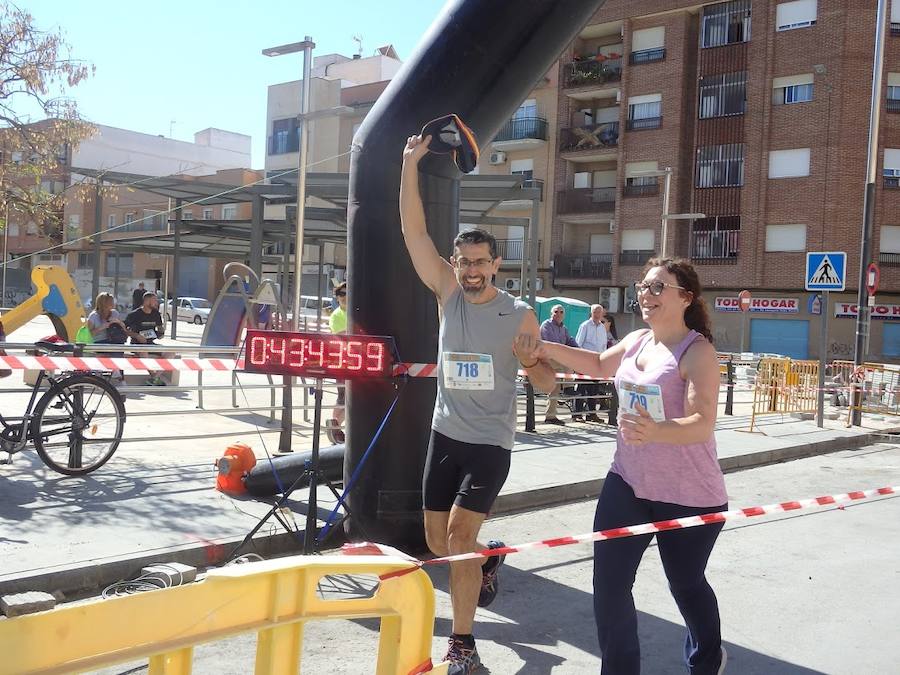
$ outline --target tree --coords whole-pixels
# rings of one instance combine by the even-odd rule
[[[20,222],[36,224],[43,234],[58,244],[62,230],[62,215],[65,197],[86,186],[68,186],[67,159],[79,142],[92,134],[92,126],[80,118],[75,101],[64,94],[95,72],[93,66],[71,58],[70,48],[60,33],[43,31],[36,27],[32,16],[14,5],[0,0],[0,222],[5,228],[7,215],[12,211]]]

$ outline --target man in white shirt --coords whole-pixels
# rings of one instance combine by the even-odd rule
[[[605,308],[599,304],[593,304],[591,308],[591,316],[579,326],[575,340],[579,347],[593,351],[599,354],[606,350],[608,339],[607,331],[602,321],[605,315]],[[596,414],[597,398],[591,398],[599,393],[599,385],[592,383],[583,383],[578,386],[573,417],[573,421],[582,421],[582,412],[587,411],[586,421],[597,422],[601,421]]]

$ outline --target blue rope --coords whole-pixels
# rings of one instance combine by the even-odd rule
[[[374,447],[394,409],[400,397],[400,392],[398,391],[397,395],[389,408],[363,456],[354,471],[343,492],[326,520],[324,525],[317,538],[317,542],[322,542],[332,526],[332,522],[336,515],[338,510],[345,502],[346,497],[356,482],[367,459]]]

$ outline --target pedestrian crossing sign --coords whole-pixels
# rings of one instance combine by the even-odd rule
[[[846,272],[846,252],[808,252],[806,259],[806,291],[841,291],[845,290]]]

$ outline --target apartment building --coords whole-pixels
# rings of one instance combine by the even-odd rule
[[[828,358],[852,357],[862,215],[876,3],[859,0],[746,0],[701,4],[671,0],[609,0],[560,58],[552,231],[552,281],[556,293],[607,304],[627,329],[636,322],[625,313],[643,263],[661,248],[661,223],[667,171],[670,176],[668,213],[684,217],[667,221],[667,250],[691,259],[699,270],[713,317],[717,347],[818,357],[820,311],[829,312]],[[900,37],[900,8],[893,7],[886,50],[878,167],[883,176],[876,188],[874,257],[881,267],[881,284],[870,339],[870,356],[900,359],[900,161]],[[846,251],[848,255],[847,293],[832,293],[829,304],[803,290],[806,251]],[[748,317],[737,311],[735,296],[746,288],[755,298]]]
[[[308,171],[320,173],[349,173],[351,142],[364,117],[398,71],[402,64],[393,47],[389,45],[378,48],[370,57],[330,54],[314,56],[310,85],[310,112],[318,112],[341,108],[340,112],[318,116],[309,122],[307,157]],[[299,157],[299,116],[302,80],[270,85],[267,95],[266,145],[265,172],[270,180],[285,180],[295,184]],[[341,278],[346,267],[346,245],[327,242],[323,250],[324,274],[328,279]],[[318,246],[307,244],[302,258],[309,263],[303,269],[302,293],[317,294],[319,286],[318,271]],[[284,219],[286,206],[266,205],[266,219]],[[327,206],[311,197],[307,202],[309,206]],[[282,253],[278,245],[266,252],[273,255]],[[264,266],[264,273],[274,273],[275,269]]]
[[[179,175],[196,177],[200,180],[233,185],[250,183],[262,179],[262,173],[250,171],[250,136],[211,128],[195,133],[194,143],[101,125],[97,125],[95,135],[81,143],[68,161],[71,182],[86,179],[77,174],[77,169],[109,170],[120,173],[159,176]],[[163,198],[140,190],[138,185],[105,189],[101,201],[100,227],[104,230],[103,241],[108,243],[156,231],[165,232],[168,226],[167,212],[172,206]],[[33,264],[60,264],[67,267],[85,299],[89,299],[92,283],[95,253],[92,242],[84,237],[95,232],[95,202],[92,194],[85,199],[68,199],[64,212],[64,246],[60,249],[37,256]],[[166,255],[140,252],[115,252],[106,248],[100,261],[101,289],[116,291],[119,302],[124,302],[137,281],[144,281],[146,289],[166,289],[171,262]],[[223,261],[197,256],[184,256],[179,263],[179,286],[182,294],[211,297],[221,283],[220,274]],[[185,219],[249,219],[249,204],[187,207],[184,212]]]

